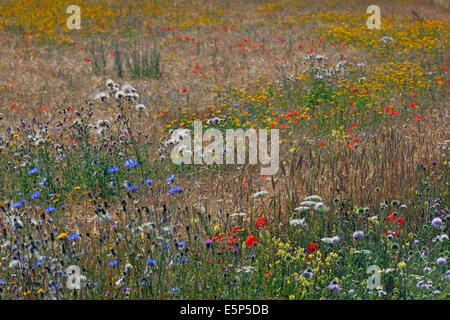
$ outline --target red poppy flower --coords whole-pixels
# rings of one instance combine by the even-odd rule
[[[394,219],[394,215],[392,214],[389,215],[388,223],[389,223]]]
[[[267,221],[263,218],[259,219],[256,223],[256,228],[259,228],[264,227],[264,226],[266,222]]]
[[[248,236],[248,237],[245,242],[246,243],[248,247],[252,247],[255,243],[258,243],[258,240],[253,236]]]
[[[234,244],[232,243],[237,243],[238,241],[238,237],[233,238],[231,235],[228,242],[228,246],[229,244],[230,246]]]
[[[315,252],[315,250],[316,252],[318,248],[318,244],[316,243],[311,243],[308,248],[308,254],[311,254]]]

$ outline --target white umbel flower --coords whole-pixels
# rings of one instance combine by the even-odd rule
[[[305,196],[304,201],[308,201],[321,202],[322,200],[322,198],[320,196],[316,195],[311,195],[306,197]]]
[[[303,226],[304,228],[306,224],[305,222],[305,218],[301,219],[293,219],[289,221],[289,224],[292,226],[299,226],[303,228]]]
[[[231,214],[231,217],[245,217],[246,215],[246,213],[242,212],[238,212],[240,213],[235,213]]]
[[[316,202],[312,201],[304,201],[300,203],[300,206],[303,207],[314,207],[316,204]]]
[[[252,195],[251,198],[255,198],[264,196],[264,195],[268,194],[268,192],[264,190],[257,192]]]
[[[327,238],[322,238],[321,241],[326,242],[324,243],[331,244],[332,246],[336,246],[340,241],[340,238],[337,236],[333,236],[335,237]]]

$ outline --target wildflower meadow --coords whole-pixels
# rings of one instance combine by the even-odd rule
[[[0,0],[0,300],[125,300],[448,300],[450,296],[449,195],[450,139],[448,127],[450,76],[450,6],[447,0],[379,0],[375,3],[353,0],[246,0],[163,0],[159,1],[105,0]]]

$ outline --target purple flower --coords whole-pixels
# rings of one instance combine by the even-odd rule
[[[378,296],[388,295],[387,294],[385,291],[381,290],[378,291]]]
[[[328,286],[329,290],[334,291],[341,291],[341,287],[337,284],[330,283]]]
[[[441,228],[442,224],[443,224],[441,219],[439,218],[434,218],[431,223],[431,225],[432,227],[437,229]]]
[[[440,266],[445,266],[447,262],[445,258],[441,257],[442,258],[438,258],[436,262],[437,265]]]
[[[310,270],[307,270],[303,271],[301,275],[303,278],[311,280],[313,277],[313,272]]]
[[[353,239],[356,243],[357,242],[365,236],[365,235],[363,231],[355,231],[353,234]]]

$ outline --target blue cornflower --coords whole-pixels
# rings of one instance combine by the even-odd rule
[[[176,293],[180,290],[179,287],[174,287],[176,288],[171,288],[171,291],[174,293]]]
[[[108,173],[115,173],[119,171],[119,167],[115,166],[117,167],[113,167],[108,169]]]
[[[114,261],[110,261],[108,264],[108,266],[113,267],[117,265],[118,263],[118,261],[116,260]]]
[[[146,265],[148,266],[149,265],[154,265],[158,262],[157,261],[156,259],[150,259],[146,261]]]
[[[61,285],[58,283],[55,284],[50,287],[52,291],[53,291],[57,290],[61,288]]]
[[[47,179],[44,177],[39,183],[39,185],[41,188],[45,186],[46,184]]]
[[[123,184],[124,188],[128,188],[132,186],[131,182],[130,182],[126,180],[123,182]]]
[[[5,285],[6,283],[6,281],[2,280],[0,280],[0,285]]]
[[[41,194],[37,191],[33,193],[30,198],[33,199],[35,199],[39,197],[40,195]]]
[[[45,211],[47,213],[51,213],[55,211],[55,207],[48,207],[50,208],[46,208]]]
[[[130,186],[126,189],[129,191],[134,191],[138,188],[137,187],[136,185],[131,185],[133,186]]]
[[[184,189],[181,187],[175,187],[173,188],[168,190],[168,194],[171,195],[175,193],[181,193]]]
[[[138,160],[134,161],[130,159],[129,159],[125,162],[124,166],[130,169],[136,167],[138,165],[138,161],[136,161]]]
[[[33,264],[34,267],[38,267],[42,266],[44,262],[43,261],[39,261]]]
[[[152,184],[153,183],[153,179],[149,179],[145,181],[144,184]]]
[[[70,236],[69,235],[68,240],[73,241],[79,238],[79,234],[74,234]]]
[[[168,185],[171,185],[169,184],[173,183],[174,179],[174,175],[173,174],[166,179]]]
[[[179,247],[183,247],[186,243],[183,241],[181,241],[177,243],[178,248]]]
[[[34,168],[28,171],[28,175],[32,175],[37,173],[38,171],[38,169],[36,168]]]
[[[22,201],[15,203],[13,203],[12,208],[19,208],[22,204],[26,203],[26,200],[22,200]]]
[[[149,286],[150,284],[148,281],[144,280],[143,279],[140,283],[141,286]]]

